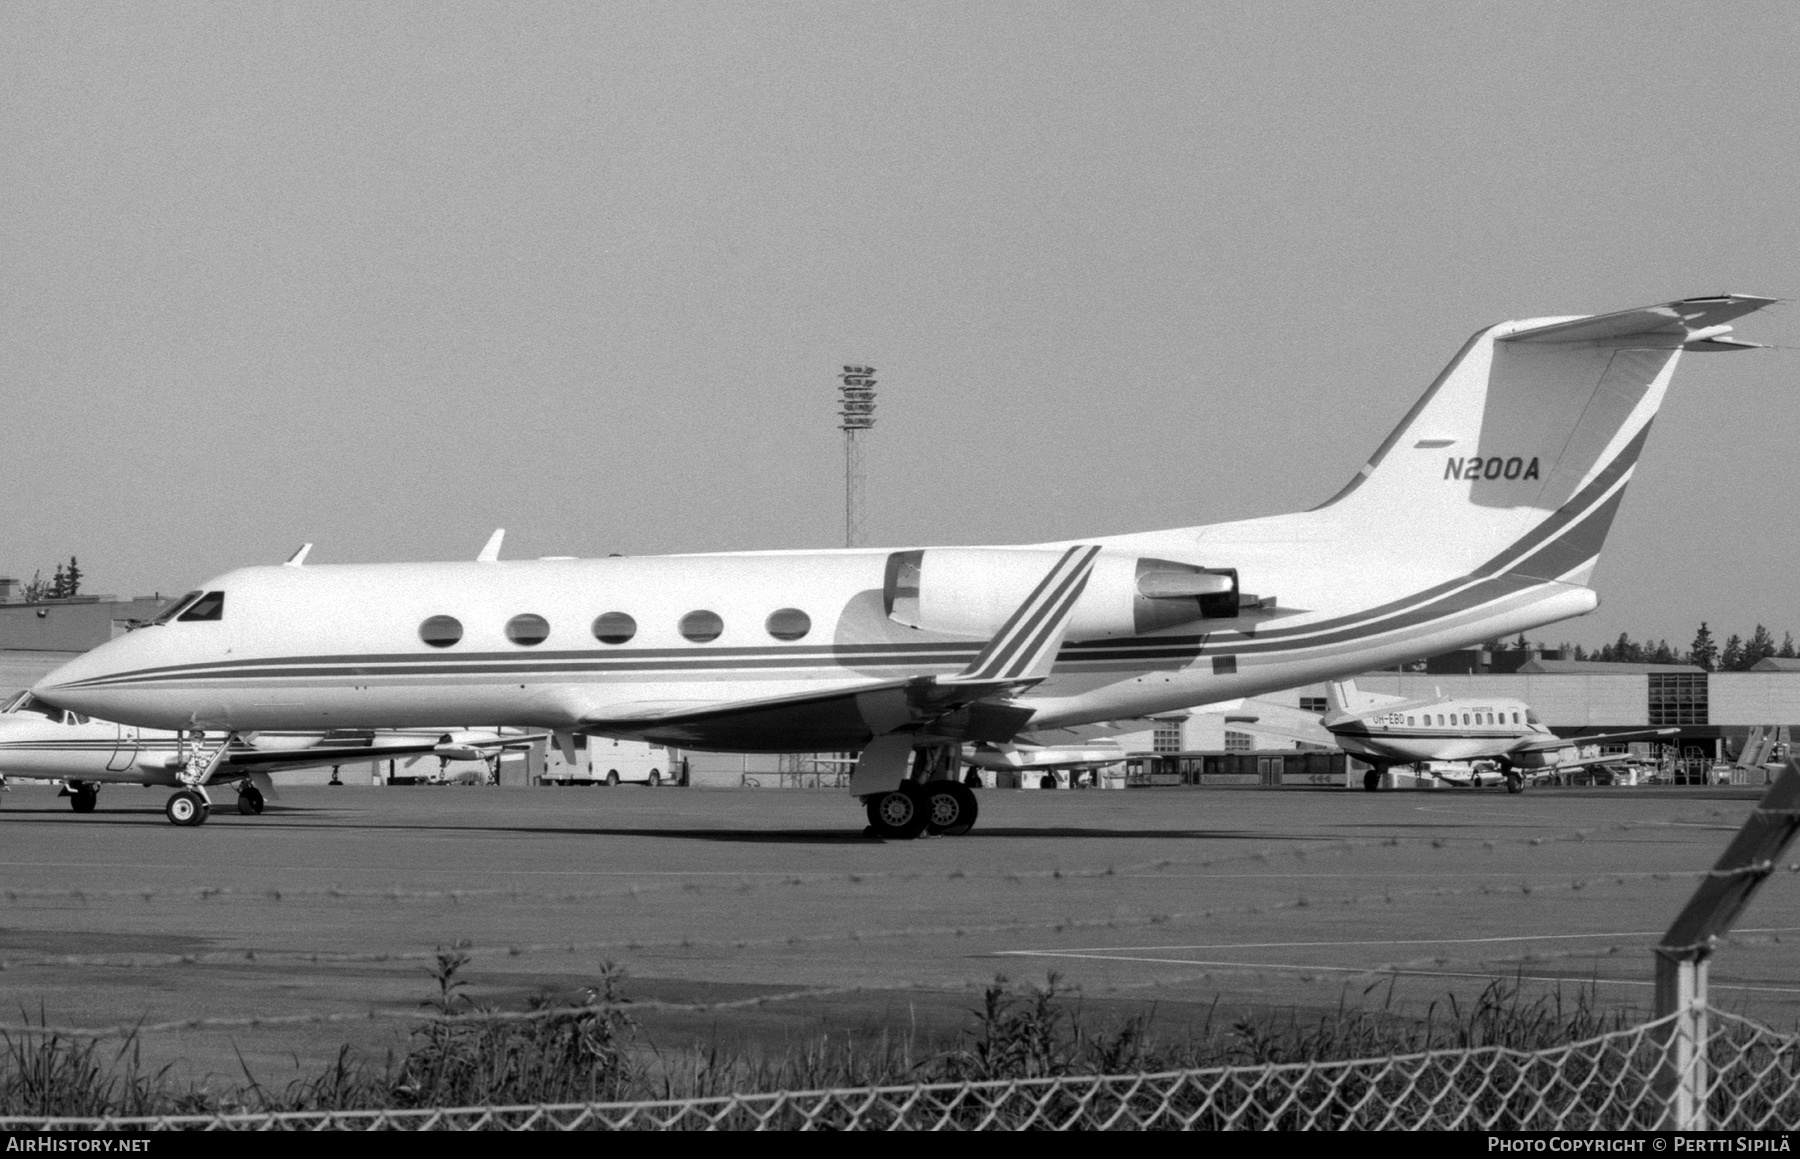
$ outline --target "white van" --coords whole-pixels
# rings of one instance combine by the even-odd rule
[[[615,786],[626,782],[653,786],[684,784],[682,763],[668,747],[578,734],[574,739],[576,762],[570,765],[559,746],[553,744],[548,747],[543,783],[549,785],[594,785]]]

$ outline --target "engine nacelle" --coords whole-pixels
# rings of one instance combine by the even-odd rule
[[[1062,551],[1040,549],[934,548],[890,554],[884,586],[884,606],[890,618],[909,626],[938,633],[986,638],[994,636],[1063,555]],[[1237,571],[1102,551],[1096,560],[1074,612],[1066,639],[1079,640],[1127,636],[1205,619],[1237,616],[1240,602]]]

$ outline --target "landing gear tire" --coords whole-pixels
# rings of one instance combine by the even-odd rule
[[[177,826],[188,827],[197,826],[204,823],[210,812],[210,807],[204,798],[190,790],[181,790],[171,796],[165,806],[165,813],[169,821]]]
[[[1524,791],[1525,785],[1522,775],[1516,772],[1507,772],[1505,779],[1506,789],[1509,794],[1518,794]]]
[[[935,835],[960,836],[969,832],[977,819],[979,808],[975,794],[966,786],[956,781],[935,781],[923,786],[927,813],[926,833]]]
[[[609,770],[606,775],[604,782],[607,787],[617,787],[621,781],[617,770]]]
[[[653,769],[649,774],[647,781],[648,787],[659,787],[662,782],[660,772]]]
[[[877,835],[886,839],[907,840],[916,838],[925,832],[928,820],[926,795],[920,787],[910,782],[905,782],[894,790],[874,795],[867,804],[868,823]]]
[[[240,814],[249,815],[260,815],[263,811],[265,802],[263,794],[254,786],[249,786],[239,793],[237,801],[237,807]]]
[[[1363,779],[1363,786],[1366,791],[1373,792],[1380,789],[1381,775],[1380,770],[1372,769],[1365,772]]]
[[[71,787],[71,806],[74,812],[81,813],[90,813],[95,810],[97,802],[97,789],[90,785]]]

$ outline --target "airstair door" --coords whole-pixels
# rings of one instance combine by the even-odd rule
[[[106,766],[108,771],[124,771],[130,768],[137,755],[140,745],[140,734],[138,728],[119,724],[115,749]]]

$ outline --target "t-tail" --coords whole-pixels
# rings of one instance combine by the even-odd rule
[[[1731,321],[1772,303],[1774,299],[1722,294],[1590,317],[1518,320],[1484,329],[1472,337],[1352,481],[1319,511],[1351,532],[1380,538],[1396,551],[1453,558],[1458,570],[1586,585],[1681,354],[1756,348],[1728,337]]]

